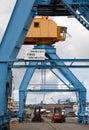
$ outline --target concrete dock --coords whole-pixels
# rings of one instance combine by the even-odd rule
[[[68,117],[70,118],[67,118],[65,123],[52,123],[49,119],[45,119],[44,122],[38,123],[39,122],[35,123],[34,123],[30,121],[26,121],[22,123],[20,123],[17,121],[12,122],[10,128],[10,130],[89,130],[89,124],[86,125],[80,124],[77,122],[77,118],[73,117]]]

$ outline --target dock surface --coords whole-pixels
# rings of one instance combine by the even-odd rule
[[[44,120],[44,122],[38,123],[40,122],[33,123],[35,122],[26,121],[22,123],[16,122],[11,123],[11,127],[10,130],[89,130],[89,124],[85,125],[81,124],[78,123],[76,118],[68,118],[66,122],[64,123],[53,123],[49,120],[50,119]]]

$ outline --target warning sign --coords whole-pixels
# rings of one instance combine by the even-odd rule
[[[43,49],[32,49],[34,50],[25,51],[25,60],[45,60],[45,50]]]

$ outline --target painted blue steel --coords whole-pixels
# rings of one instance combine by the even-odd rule
[[[44,69],[48,69],[61,68],[89,68],[89,65],[80,65],[82,64],[78,65],[53,65],[53,63],[50,67],[50,65],[43,64],[45,65],[36,65],[38,66],[32,65],[13,65],[8,67],[11,68],[18,68],[16,69],[21,68],[30,68],[28,67],[32,68],[34,67],[37,68]]]
[[[63,85],[67,86],[67,85],[71,87],[67,87],[71,89],[73,88],[71,84],[63,84],[65,83],[57,84],[59,83],[53,84],[49,84],[45,83],[45,87],[49,87],[50,86],[51,87],[52,85],[52,88],[58,86],[65,86]],[[42,83],[39,84],[35,83],[36,84],[32,83],[30,84],[29,82],[29,86],[42,86]],[[60,80],[60,79],[59,78],[59,80]]]
[[[27,32],[31,24],[35,14],[35,11],[33,7],[35,0],[30,0],[30,3],[29,0],[21,0],[17,1],[14,9],[10,20],[4,35],[0,45],[0,100],[0,126],[3,130],[2,125],[2,124],[6,124],[7,121],[9,124],[10,117],[9,119],[10,113],[9,113],[7,108],[8,100],[8,96],[12,95],[11,94],[11,87],[12,89],[11,81],[11,79],[12,81],[10,72],[11,73],[8,69],[8,65],[10,60],[16,58],[16,57],[21,46],[22,45],[25,38]],[[6,88],[7,85],[10,88]],[[3,62],[8,61],[5,63]],[[8,81],[8,85],[7,83]],[[7,78],[8,77],[10,78]]]
[[[63,0],[63,2],[66,7],[72,14],[73,15],[74,15],[77,20],[87,29],[89,30],[89,2],[87,6],[87,7],[83,5],[84,7],[76,5],[78,6],[75,8],[74,9],[72,4],[72,7],[69,3],[68,0]],[[81,8],[84,10],[86,11],[81,12]],[[76,12],[79,11],[79,13]],[[88,10],[87,11],[87,9],[88,9]]]
[[[78,9],[81,15],[82,13],[83,17],[88,21],[89,24],[89,4],[88,2],[88,7],[86,6],[79,7]]]
[[[68,4],[75,5],[88,5],[89,4],[89,0],[65,0]]]
[[[26,72],[25,73],[24,77],[21,83],[19,90],[19,111],[18,118],[19,116],[19,121],[23,121],[23,120],[24,110],[23,112],[24,108],[24,105],[26,96],[25,93],[27,89],[27,87],[29,83],[29,81],[30,81],[35,70],[35,67],[31,68],[27,68]],[[35,65],[36,66],[38,62],[32,61],[34,62],[28,63],[31,65]],[[23,91],[25,92],[20,92]]]
[[[8,69],[8,63],[3,63],[5,62],[1,63],[0,64],[0,130],[4,129],[3,128],[3,124],[2,126],[3,123],[4,125],[5,126],[9,128],[10,116],[10,112],[8,108],[8,95],[10,97],[11,96],[12,86],[12,74],[11,69]]]
[[[3,124],[7,126],[9,129],[10,116],[10,112],[7,107],[9,106],[7,104],[8,100],[7,102],[8,98],[8,97],[6,93],[6,86],[8,73],[8,69],[6,68],[8,68],[8,64],[6,63],[0,63],[0,130],[3,130]]]
[[[55,60],[56,61],[69,62],[89,62],[89,59],[55,59]],[[28,62],[32,61],[32,60],[19,59],[17,59],[13,62]],[[43,60],[39,60],[40,61],[38,62],[40,62],[44,61],[45,63],[48,62],[53,62],[54,60],[52,59],[45,59],[45,61]],[[39,61],[35,60],[34,61]],[[11,62],[12,62],[12,61],[11,60]]]
[[[22,92],[19,91],[19,111],[18,116],[20,122],[21,120],[21,123],[24,119],[24,112],[23,108],[25,107],[26,96],[24,91],[20,91]]]
[[[5,102],[6,97],[5,99],[6,96],[5,94],[6,92],[6,83],[8,71],[7,66],[9,66],[5,63],[1,63],[0,66],[0,116],[5,116],[3,115],[7,112],[5,111],[6,109],[6,105],[5,107],[6,101]]]
[[[8,73],[6,85],[7,89],[6,87],[7,91],[7,94],[10,98],[12,95],[12,79],[13,81],[12,77],[13,79],[12,73],[12,69],[10,67],[10,70],[8,66]]]
[[[88,24],[86,25],[89,26],[89,0],[75,0],[77,1],[71,0],[63,0],[63,2],[67,4],[68,8],[71,9],[71,12],[72,10],[76,18],[81,22],[79,23],[83,23],[82,24],[86,21],[84,19],[80,18],[82,20],[79,20],[80,19],[76,17],[79,17],[77,11],[79,11],[80,15],[81,16],[85,18]],[[76,4],[75,11],[77,12],[74,13],[73,8]],[[84,26],[85,26],[85,25],[84,24]],[[88,29],[89,29],[89,28],[88,27]]]
[[[79,115],[81,113],[85,113],[86,103],[86,89],[82,84],[68,68],[58,68],[60,69],[57,68],[59,72],[61,72],[64,77],[74,86],[74,88],[79,90]],[[39,49],[37,48],[41,49],[45,48],[46,53],[46,57],[48,57],[50,59],[61,59],[56,55],[55,48],[53,46],[45,45],[40,45],[35,47],[35,48]],[[54,65],[64,65],[64,64],[61,60],[60,62],[56,61],[52,63],[56,64]],[[83,121],[83,118],[82,119]]]
[[[10,20],[7,28],[3,38],[0,45],[0,61],[9,60],[10,57],[16,47],[19,48],[16,50],[20,49],[21,45],[22,45],[25,38],[27,32],[32,21],[32,17],[31,19],[31,23],[30,21],[29,26],[26,25],[28,22],[30,18],[30,15],[32,11],[32,8],[34,4],[35,0],[17,0],[13,13]],[[20,42],[22,43],[19,43]]]
[[[32,68],[27,68],[26,72],[25,73],[24,77],[21,83],[19,90],[26,90],[27,86],[28,85],[31,78],[35,70],[35,68],[38,63],[39,62],[32,61],[34,62],[29,63],[29,66],[32,65],[36,66]]]
[[[47,8],[45,4],[42,4],[45,2],[41,3],[40,2],[40,7],[38,3],[38,5],[33,5],[37,7],[37,15],[41,15],[42,17],[42,15],[49,16],[70,16],[68,15],[72,16],[71,15],[75,17],[85,28],[89,30],[89,1],[87,0],[75,0],[77,1],[73,0],[63,0],[59,1],[61,0],[57,1],[59,0],[56,1],[50,0],[49,5],[48,3]]]
[[[36,0],[39,5],[46,5],[50,4],[50,1],[52,0]]]
[[[9,99],[12,95],[12,70],[10,69],[8,69],[6,81],[5,89],[5,93],[4,106],[4,112],[5,110],[4,114],[5,112],[5,117],[3,118],[6,118],[9,123],[11,117],[10,116],[10,110],[8,108],[8,97]]]
[[[58,74],[56,74],[51,68],[51,71],[60,81],[70,89],[71,89],[70,85],[69,85],[66,83],[65,82],[63,79],[58,76]]]
[[[16,43],[14,50],[13,48],[13,51],[10,56],[10,57],[12,60],[15,59],[23,43],[25,36],[26,35],[30,25],[31,25],[33,19],[35,15],[35,11],[36,13],[35,9],[34,7],[32,12],[31,10],[31,12],[28,19],[26,24],[24,28],[22,33],[20,35],[18,39],[17,45]]]
[[[78,92],[78,90],[76,89],[43,89],[35,90],[27,89],[26,93],[27,92]]]

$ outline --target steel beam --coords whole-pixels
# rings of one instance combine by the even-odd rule
[[[31,68],[27,68],[27,69],[24,76],[19,89],[19,111],[18,118],[19,116],[19,121],[23,121],[24,117],[23,114],[24,116],[24,107],[26,95],[27,85],[28,87],[29,81],[30,81],[35,70],[35,67]],[[34,61],[28,64],[31,65],[35,65],[36,66],[38,62],[34,62]]]
[[[27,89],[26,92],[28,92],[38,93],[43,92],[49,92],[47,93],[52,92],[78,92],[78,90],[76,89],[41,89],[37,90]],[[23,92],[23,91],[22,90],[22,92]]]
[[[0,45],[0,61],[4,60],[6,61],[10,59],[11,57],[12,59],[12,54],[15,48],[17,48],[17,50],[20,49],[21,45],[22,45],[26,35],[28,31],[30,25],[32,21],[32,17],[30,23],[29,22],[29,27],[27,24],[30,18],[30,16],[32,12],[33,11],[35,14],[34,10],[32,10],[34,4],[35,0],[17,0],[16,4],[14,9],[10,20],[4,35]],[[33,17],[34,19],[34,16]]]
[[[42,5],[46,5],[50,4],[51,0],[36,0],[37,4]]]
[[[39,61],[40,62],[44,61],[45,63],[50,62],[54,62],[54,60],[56,61],[69,62],[89,62],[89,59],[49,59],[45,59],[45,62],[44,60],[40,60]],[[32,60],[28,60],[22,59],[17,59],[13,62],[17,63],[15,62],[27,62],[34,61]],[[38,60],[34,60],[35,61],[38,61]],[[11,60],[10,62],[12,62]]]
[[[6,112],[6,107],[8,107],[4,105],[6,105],[6,94],[5,96],[6,92],[6,84],[8,71],[7,67],[8,67],[7,63],[1,63],[0,66],[0,116],[4,116]]]
[[[14,8],[13,12],[8,25],[2,40],[0,44],[0,100],[0,129],[4,129],[2,125],[2,124],[6,124],[5,130],[6,129],[9,129],[9,126],[6,125],[10,123],[9,122],[10,118],[9,119],[10,113],[9,113],[7,108],[8,104],[8,96],[12,95],[11,94],[11,90],[12,86],[11,81],[12,80],[11,75],[11,68],[8,67],[8,65],[11,65],[10,60],[14,61],[19,51],[27,33],[30,25],[31,25],[32,19],[33,19],[35,14],[35,9],[34,11],[33,7],[35,0],[17,0],[16,4]]]
[[[74,3],[76,3],[76,5],[74,5],[72,0],[68,1],[70,0],[63,0],[63,2],[66,7],[72,14],[73,16],[74,14],[74,16],[85,28],[89,30],[89,1],[85,2],[83,0],[81,1],[82,0],[78,1],[78,0]],[[72,6],[71,4],[72,2]],[[81,4],[78,4],[79,3]]]
[[[53,69],[58,68],[56,69],[65,68],[89,68],[89,65],[80,65],[82,64],[78,65],[59,65],[51,64],[51,66],[46,64],[42,65],[36,65],[38,66],[32,65],[18,65],[8,66],[11,68],[18,68],[16,69],[23,68],[30,68],[28,67],[32,68],[35,67],[37,69]]]

